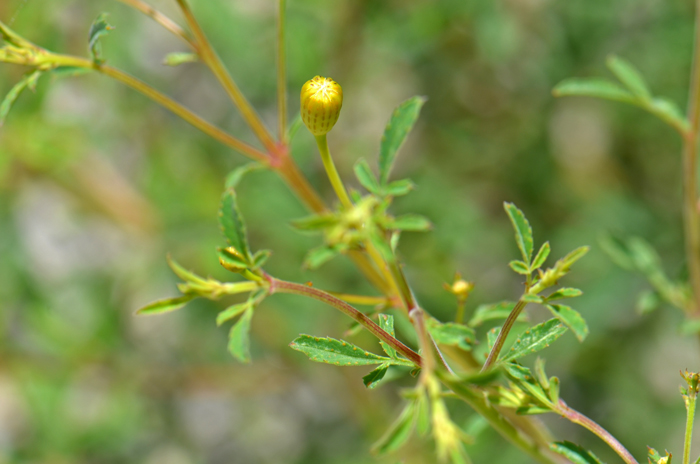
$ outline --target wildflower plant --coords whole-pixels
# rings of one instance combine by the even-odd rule
[[[230,282],[203,277],[167,257],[171,269],[182,281],[178,286],[180,295],[156,301],[138,310],[138,314],[164,317],[197,298],[216,300],[229,295],[245,295],[244,301],[222,310],[216,317],[216,325],[229,325],[228,350],[237,361],[250,363],[250,327],[257,313],[265,310],[265,301],[281,293],[317,300],[351,318],[359,330],[367,330],[379,340],[382,352],[372,352],[334,334],[301,334],[288,345],[313,361],[340,366],[368,366],[361,381],[371,390],[387,381],[390,368],[399,376],[414,376],[414,386],[403,392],[404,408],[372,448],[377,455],[396,452],[414,435],[432,437],[438,462],[470,463],[465,446],[476,439],[453,420],[446,397],[458,397],[506,440],[536,462],[602,463],[593,453],[569,441],[557,441],[542,423],[531,418],[535,415],[554,413],[595,433],[628,464],[639,462],[617,439],[592,420],[569,406],[560,396],[560,379],[546,374],[544,358],[525,363],[526,355],[540,353],[568,332],[583,343],[590,332],[583,316],[571,302],[583,292],[567,286],[567,275],[590,248],[582,246],[551,260],[550,242],[536,243],[532,228],[524,213],[512,203],[504,203],[504,212],[511,221],[519,254],[508,266],[523,279],[523,291],[512,300],[467,311],[468,296],[475,285],[458,275],[444,288],[456,297],[455,320],[440,321],[416,299],[397,248],[403,233],[430,231],[431,221],[417,214],[393,215],[392,200],[410,194],[414,186],[410,179],[393,179],[392,170],[427,100],[422,96],[409,98],[392,112],[387,123],[376,160],[358,159],[353,172],[364,191],[349,191],[334,165],[327,138],[335,125],[341,124],[342,86],[330,78],[315,76],[300,89],[301,115],[290,125],[288,121],[285,57],[285,0],[279,0],[278,43],[278,133],[269,131],[224,66],[186,1],[176,0],[187,25],[182,27],[141,0],[120,0],[151,18],[186,43],[192,52],[168,55],[166,61],[170,66],[198,60],[212,72],[259,141],[254,147],[208,122],[159,91],[109,64],[100,47],[100,39],[112,30],[105,15],[100,15],[90,28],[86,57],[59,54],[40,47],[0,22],[3,45],[0,49],[0,61],[29,67],[27,74],[9,93],[0,107],[0,121],[7,117],[12,104],[24,89],[33,89],[42,75],[96,73],[112,78],[155,101],[206,134],[252,160],[228,174],[219,207],[219,222],[224,240],[216,251],[221,266],[232,274]],[[655,296],[683,309],[695,325],[700,295],[700,240],[696,179],[697,140],[700,129],[700,73],[695,66],[688,119],[684,118],[672,103],[652,95],[638,72],[628,62],[612,57],[607,64],[622,84],[595,79],[565,81],[554,90],[556,96],[585,95],[627,102],[643,108],[672,126],[684,138],[685,218],[691,284],[670,281],[661,270],[655,252],[638,238],[620,242],[606,241],[607,250],[624,267],[642,272],[650,279]],[[308,252],[302,266],[315,269],[341,254],[349,257],[377,291],[372,295],[356,295],[332,292],[303,283],[284,280],[273,275],[264,267],[271,251],[252,249],[247,236],[246,221],[238,207],[237,184],[249,173],[260,168],[276,172],[309,209],[309,215],[293,221],[293,228],[318,235],[318,246]],[[338,201],[323,200],[305,178],[290,155],[290,142],[302,121],[317,141],[318,151]],[[698,373],[682,372],[688,387],[681,390],[688,411],[683,464],[690,463],[690,442],[698,388]],[[512,331],[516,321],[522,321],[527,305],[544,307],[550,316],[516,335]],[[399,340],[393,324],[399,319],[410,322],[417,344]],[[477,339],[475,328],[487,321],[500,321],[481,341]],[[648,459],[651,463],[671,463],[671,457],[649,448]],[[489,347],[485,357],[474,354],[477,343]],[[480,276],[467,276],[476,283]]]

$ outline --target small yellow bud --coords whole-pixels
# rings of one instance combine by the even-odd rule
[[[316,76],[304,84],[301,91],[301,114],[302,120],[311,133],[315,136],[319,136],[327,134],[337,122],[342,105],[343,96],[341,86],[330,78]]]

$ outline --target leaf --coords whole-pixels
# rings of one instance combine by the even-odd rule
[[[601,247],[612,260],[616,264],[623,269],[630,271],[635,270],[635,263],[632,255],[625,242],[619,238],[613,236],[609,234],[600,235],[599,242]]]
[[[391,182],[384,187],[384,195],[389,196],[396,197],[405,195],[411,192],[415,188],[415,184],[410,180],[408,179],[404,179]]]
[[[379,164],[379,178],[381,186],[386,186],[388,182],[389,176],[398,151],[406,139],[408,134],[413,127],[419,115],[420,110],[427,98],[416,96],[402,103],[394,112],[388,124],[385,129],[380,145]]]
[[[347,366],[381,364],[391,359],[376,355],[345,341],[328,338],[320,338],[302,334],[290,343],[290,347],[307,355],[312,361],[321,362],[342,366]]]
[[[268,260],[272,253],[270,250],[260,250],[255,253],[252,259],[253,262],[252,269],[258,269],[264,265],[267,260]]]
[[[206,284],[206,280],[203,278],[185,269],[180,265],[168,254],[166,258],[169,266],[174,273],[184,281],[199,284]]]
[[[241,362],[246,363],[250,362],[250,344],[249,335],[251,322],[254,307],[250,306],[231,329],[229,336],[229,341],[228,348],[231,354]]]
[[[657,97],[652,99],[648,106],[645,107],[647,110],[662,120],[675,128],[679,128],[684,131],[687,131],[690,125],[686,118],[678,107],[676,103],[666,98],[661,97]]]
[[[92,24],[89,31],[88,49],[94,62],[98,64],[102,63],[104,61],[101,57],[101,48],[99,39],[115,28],[106,22],[107,13],[101,13]]]
[[[464,325],[455,323],[441,323],[434,319],[428,319],[427,327],[430,334],[436,343],[441,344],[456,346],[466,351],[470,351],[475,340],[475,334],[473,329]]]
[[[514,360],[526,355],[539,351],[547,347],[567,331],[566,327],[560,323],[558,319],[552,319],[528,329],[519,335],[515,342],[509,351],[502,356],[501,361],[505,362]]]
[[[580,290],[575,288],[560,288],[545,298],[547,301],[551,301],[561,299],[578,297],[584,293]]]
[[[322,230],[336,225],[340,221],[340,217],[333,213],[326,213],[328,214],[314,215],[292,221],[292,226],[299,230],[306,231],[313,231]]]
[[[471,327],[477,327],[489,320],[506,319],[513,309],[516,303],[507,301],[494,304],[482,305],[478,306],[475,311],[474,314],[468,324]],[[525,312],[521,314],[517,321],[522,321],[521,317],[526,318]]]
[[[632,64],[625,60],[612,54],[607,60],[606,63],[608,67],[615,75],[633,94],[642,99],[651,99],[651,94],[641,74]]]
[[[137,315],[154,315],[174,311],[183,307],[190,301],[197,297],[194,295],[183,295],[183,296],[172,298],[162,299],[149,304],[135,311]]]
[[[431,222],[425,217],[415,214],[408,214],[393,219],[386,224],[387,229],[407,231],[423,231],[430,230],[432,226]]]
[[[238,252],[232,247],[226,248],[219,248],[217,251],[219,257],[219,261],[220,265],[230,272],[239,273],[248,268],[249,266],[242,258]]]
[[[363,377],[363,382],[367,388],[372,389],[376,388],[383,379],[388,369],[389,365],[385,363],[381,365]]]
[[[415,402],[409,402],[400,415],[387,432],[373,445],[372,450],[374,454],[380,455],[395,451],[405,444],[411,435],[416,421],[415,406]]]
[[[219,211],[219,220],[222,231],[229,245],[239,252],[246,263],[251,263],[250,251],[247,240],[245,223],[239,211],[237,204],[235,191],[229,187],[223,194]]]
[[[510,268],[514,271],[519,274],[525,275],[529,275],[530,271],[528,265],[522,261],[518,260],[514,260],[509,263]]]
[[[217,315],[216,322],[217,326],[221,325],[225,322],[234,318],[252,306],[252,301],[248,299],[248,301],[230,306],[226,309],[222,311]]]
[[[244,176],[252,172],[259,170],[268,169],[268,166],[262,164],[257,162],[252,162],[238,167],[233,170],[227,175],[225,183],[225,188],[230,189],[235,189],[238,185]]]
[[[575,464],[603,464],[593,453],[585,449],[580,446],[568,441],[561,442],[557,442],[550,444],[550,449],[558,454],[562,455]]]
[[[511,221],[515,231],[516,242],[522,254],[524,262],[529,266],[533,252],[533,243],[532,230],[528,221],[522,212],[512,203],[504,202],[504,208]]]
[[[582,96],[593,97],[617,101],[634,104],[638,104],[638,99],[633,94],[614,83],[606,79],[594,78],[570,78],[561,82],[554,88],[553,93],[554,97],[573,96]]]
[[[364,187],[371,193],[378,194],[380,190],[380,186],[378,181],[376,177],[372,171],[368,163],[365,159],[361,158],[357,162],[354,167],[354,172],[360,183]]]
[[[587,254],[591,247],[586,246],[582,246],[574,250],[558,261],[557,266],[560,270],[568,271],[571,266],[585,255]]]
[[[299,111],[289,125],[287,132],[287,139],[288,143],[292,141],[298,131],[302,126],[303,122],[302,119],[301,114]]]
[[[661,299],[658,293],[650,290],[647,290],[642,292],[638,295],[635,307],[639,314],[647,314],[657,309],[661,304]]]
[[[549,397],[554,405],[558,404],[559,400],[560,388],[560,383],[558,377],[551,377],[549,380]]]
[[[313,270],[318,268],[339,254],[340,252],[338,247],[328,246],[323,246],[312,249],[308,252],[304,260],[303,265],[304,268]]]
[[[394,320],[392,315],[382,314],[378,314],[378,324],[382,329],[388,333],[393,337],[395,336],[394,324]],[[392,358],[397,358],[397,354],[396,350],[384,342],[380,340],[380,344],[385,353]]]
[[[521,297],[521,301],[528,303],[531,303],[540,304],[544,302],[544,300],[541,296],[534,294],[525,294]]]
[[[589,333],[589,330],[585,321],[579,313],[568,306],[556,304],[554,305],[547,305],[547,308],[563,323],[572,330],[579,341],[581,342],[586,338]]]
[[[194,53],[180,52],[176,52],[172,53],[169,53],[165,58],[162,64],[173,67],[186,63],[198,62],[198,55]]]
[[[34,71],[27,74],[15,85],[11,89],[0,104],[0,128],[4,125],[5,120],[11,108],[21,93],[27,88],[34,90],[36,87],[37,82],[42,73],[41,71]]]
[[[550,253],[550,247],[549,242],[545,242],[541,247],[537,254],[533,260],[531,267],[531,271],[535,271],[543,265]]]

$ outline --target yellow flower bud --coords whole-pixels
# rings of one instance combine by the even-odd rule
[[[327,134],[337,122],[342,105],[343,96],[341,86],[331,79],[319,76],[316,76],[304,84],[301,91],[301,114],[302,120],[311,133],[315,136],[319,136]]]

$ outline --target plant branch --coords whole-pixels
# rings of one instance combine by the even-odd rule
[[[141,0],[117,0],[141,12],[158,23],[170,32],[179,37],[189,45],[192,49],[197,50],[197,46],[190,34],[168,17],[148,4]]]
[[[700,130],[700,0],[696,1],[696,17],[693,62],[690,84],[687,118],[690,126],[686,136],[684,137],[683,154],[684,205],[683,209],[685,240],[691,286],[693,290],[693,305],[692,312],[696,315],[700,314],[700,225],[697,206],[697,163],[698,137]]]
[[[618,440],[602,427],[591,419],[569,407],[561,398],[558,403],[554,405],[555,411],[570,421],[582,426],[595,434],[607,444],[628,464],[639,464],[631,454]]]
[[[684,442],[684,452],[683,457],[682,464],[690,464],[690,457],[692,437],[693,425],[697,399],[697,393],[689,393],[687,401],[687,418],[685,435]]]
[[[306,285],[280,280],[267,276],[270,283],[269,294],[282,293],[296,294],[312,298],[332,306],[353,319],[382,341],[386,343],[417,366],[421,366],[423,362],[422,357],[385,331],[367,316],[344,301],[324,291]]]
[[[89,59],[51,53],[41,58],[44,62],[54,67],[75,67],[95,70],[100,73],[115,79],[148,97],[214,139],[255,160],[267,163],[269,158],[266,154],[232,136],[219,128],[208,122],[179,103],[136,78],[116,68],[105,65],[97,65]]]
[[[277,84],[278,106],[278,138],[286,144],[287,128],[287,100],[286,77],[286,60],[285,37],[286,7],[286,0],[279,0],[279,6],[277,28]]]
[[[251,105],[242,93],[208,40],[202,29],[191,10],[186,0],[176,0],[195,39],[197,52],[201,59],[210,69],[241,113],[245,120],[269,153],[274,153],[277,147],[272,137]]]
[[[511,312],[503,325],[494,345],[489,354],[481,370],[483,372],[492,366],[496,362],[505,342],[506,339],[512,327],[527,303],[521,300],[519,300]]]

